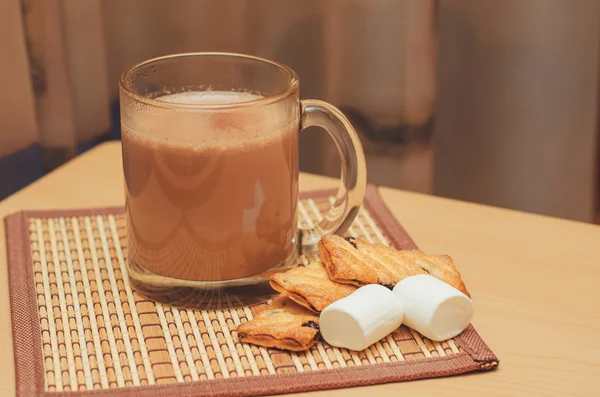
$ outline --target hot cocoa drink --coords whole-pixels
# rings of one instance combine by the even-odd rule
[[[132,265],[158,275],[179,279],[203,281],[231,280],[258,274],[280,264],[294,252],[296,246],[298,150],[299,121],[283,103],[255,106],[250,101],[261,101],[261,97],[247,93],[208,91],[192,91],[154,98],[165,102],[165,107],[143,109],[143,103],[135,114],[122,119],[122,134],[128,228],[128,259]],[[218,107],[240,103],[244,106]]]

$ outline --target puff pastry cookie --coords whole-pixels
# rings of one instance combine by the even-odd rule
[[[470,296],[451,258],[446,255],[427,255],[419,250],[396,250],[390,247],[379,244],[370,244],[355,238],[344,238],[334,235],[322,237],[319,243],[319,253],[331,279],[337,282],[359,286],[370,284],[380,284],[392,289],[398,282],[407,277],[420,274],[429,274],[451,285],[467,295]]]
[[[284,273],[280,273],[274,274],[271,278],[270,284],[273,289],[297,303],[315,312],[320,312],[332,303],[349,295],[356,290],[355,286],[339,283],[331,280],[325,267],[322,263],[315,262],[303,267],[294,268]]]
[[[282,349],[292,351],[303,351],[312,347],[319,337],[319,316],[303,307],[284,297],[280,296],[276,298],[251,320],[241,324],[236,328],[240,341],[270,348]]]

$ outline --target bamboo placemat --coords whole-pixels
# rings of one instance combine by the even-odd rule
[[[391,335],[360,353],[335,348],[321,342],[305,353],[290,353],[240,343],[235,330],[238,324],[252,318],[254,307],[236,307],[234,298],[229,299],[231,306],[216,310],[180,309],[154,302],[135,293],[129,284],[126,269],[125,222],[122,209],[25,212],[6,218],[13,332],[18,396],[35,396],[80,395],[72,391],[86,392],[85,395],[154,396],[169,394],[173,396],[244,396],[336,388],[449,375],[495,368],[499,362],[472,327],[453,339],[438,344],[403,326]],[[388,210],[374,187],[369,186],[363,207],[349,231],[349,235],[402,248],[415,248],[414,243]],[[310,226],[319,220],[329,205],[331,192],[312,192],[303,195],[299,208],[300,226]],[[300,262],[305,263],[316,258],[302,257]]]

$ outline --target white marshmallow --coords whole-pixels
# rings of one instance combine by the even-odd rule
[[[458,335],[469,325],[474,313],[474,306],[470,298],[460,291],[446,283],[434,277],[427,275],[417,275],[403,279],[394,287],[393,292],[402,303],[404,314],[404,324],[430,339],[436,341],[446,340]]]
[[[401,325],[403,317],[402,306],[399,300],[392,291],[380,285],[373,284],[361,287],[350,295],[331,304],[322,311],[319,322],[320,332],[324,339],[331,345],[358,351],[363,350],[391,333]]]

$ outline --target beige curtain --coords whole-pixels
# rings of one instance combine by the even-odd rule
[[[118,126],[111,125],[111,111],[116,112],[117,80],[124,69],[145,59],[170,53],[197,51],[224,51],[249,53],[278,60],[291,66],[301,75],[301,96],[324,99],[360,111],[364,117],[383,127],[406,123],[420,123],[432,115],[435,92],[433,17],[433,0],[66,0],[3,0],[0,16],[0,40],[2,57],[11,61],[1,63],[0,82],[12,96],[0,100],[0,159],[36,144],[43,154],[45,169],[50,169],[76,154],[79,144],[93,141],[111,129],[118,130]],[[302,135],[302,163],[305,170],[334,174],[339,172],[334,147],[324,133],[308,132]],[[373,180],[380,183],[395,184],[395,180],[408,180],[415,174],[398,172],[386,180]],[[371,165],[388,169],[389,163]]]
[[[13,95],[1,100],[11,102],[1,107],[2,111],[0,118],[4,127],[0,133],[0,157],[22,149],[38,141],[44,149],[46,167],[51,168],[75,154],[79,142],[90,140],[110,129],[109,104],[109,89],[100,4],[99,0],[80,1],[76,0],[4,0],[6,11],[0,14],[0,26],[11,31],[2,35],[4,58],[11,60],[3,64],[0,79]]]
[[[110,0],[1,0],[0,9],[0,197],[30,181],[105,136],[108,131],[118,132],[117,81],[122,70],[142,60],[169,53],[196,51],[222,51],[243,52],[275,59],[293,67],[301,75],[301,96],[329,100],[351,114],[357,110],[361,118],[355,124],[365,137],[370,130],[399,134],[429,130],[435,108],[435,182],[432,150],[407,150],[403,145],[379,144],[364,139],[371,182],[474,201],[588,221],[593,207],[597,133],[600,3],[596,0],[494,0]],[[339,170],[335,148],[324,133],[308,131],[301,134],[301,163],[304,170],[335,175]],[[438,38],[440,51],[439,63],[435,51]]]
[[[35,118],[34,100],[30,75],[19,1],[15,0],[10,0],[0,3],[0,86],[4,95],[0,95],[0,156],[6,155],[23,148],[37,139],[37,126]]]
[[[600,63],[600,3],[596,0],[505,0],[501,1],[445,0],[440,3],[438,23],[440,43],[439,91],[434,146],[436,151],[434,192],[439,195],[584,221],[592,220],[596,202],[594,196],[598,179],[595,162],[600,161],[598,149],[598,94]]]
[[[12,154],[36,143],[40,144],[45,155],[47,169],[76,154],[78,143],[89,141],[107,132],[111,127],[110,107],[118,92],[117,79],[124,68],[144,59],[168,53],[198,50],[244,51],[243,14],[247,8],[244,1],[177,1],[173,2],[141,0],[4,0],[0,14],[0,47],[4,61],[0,63],[0,82],[4,93],[11,93],[0,97],[0,157]]]

